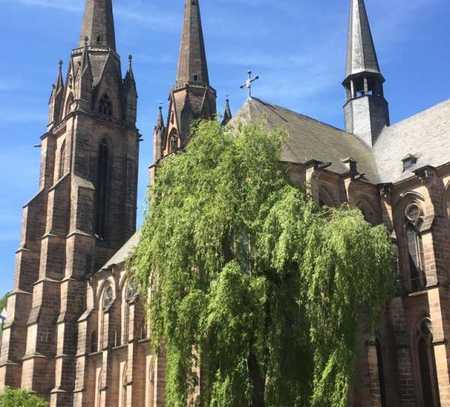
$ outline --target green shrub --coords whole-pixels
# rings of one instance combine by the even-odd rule
[[[0,407],[48,407],[48,403],[43,399],[36,395],[28,391],[20,389],[14,389],[8,388],[4,393],[0,395]]]

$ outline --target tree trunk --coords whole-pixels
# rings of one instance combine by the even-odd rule
[[[252,401],[251,407],[264,407],[265,405],[264,394],[265,396],[265,383],[264,379],[261,374],[257,359],[254,353],[250,352],[248,359],[248,365],[250,380],[253,388]]]

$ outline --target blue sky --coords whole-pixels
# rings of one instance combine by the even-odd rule
[[[255,96],[342,127],[344,92],[340,84],[343,79],[349,0],[201,0],[211,82],[218,92],[218,101],[220,109],[228,93],[234,112],[245,100],[245,95],[239,88],[249,67],[262,77],[254,90]],[[37,193],[39,167],[39,150],[34,147],[45,130],[47,106],[51,83],[55,80],[57,61],[62,58],[66,63],[71,49],[77,44],[84,0],[0,0],[2,13],[0,79],[0,183],[2,191],[0,201],[0,294],[13,287],[14,253],[18,245],[22,206]],[[448,22],[450,4],[449,0],[366,0],[382,70],[387,80],[386,95],[390,103],[392,121],[397,121],[450,97],[450,26]],[[158,104],[166,102],[169,89],[174,81],[183,8],[183,0],[115,0],[116,31],[119,51],[124,62],[129,53],[133,54],[139,93],[139,127],[146,140],[142,143],[141,158],[139,212],[144,210],[147,168],[151,160],[151,135]]]

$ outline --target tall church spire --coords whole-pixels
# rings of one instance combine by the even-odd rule
[[[374,144],[384,127],[390,125],[388,104],[384,97],[383,83],[385,81],[380,69],[364,0],[350,0],[350,18],[348,36],[348,45],[346,67],[346,77],[343,83],[347,94],[347,102],[344,107],[345,113],[346,130],[358,136],[370,146]]]
[[[79,46],[83,47],[85,42],[85,38],[88,38],[91,46],[102,48],[109,48],[115,51],[116,49],[115,34],[113,13],[112,4],[112,0],[86,0],[85,10],[82,27]]]
[[[209,86],[209,81],[207,63],[200,11],[199,0],[185,0],[184,22],[181,40],[180,52],[178,65],[176,85],[181,88],[187,84],[197,84],[205,86]]]
[[[346,75],[347,77],[364,72],[381,75],[381,73],[375,48],[364,1],[365,0],[351,0],[350,21],[349,25]]]

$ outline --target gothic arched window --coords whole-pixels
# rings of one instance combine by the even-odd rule
[[[417,347],[421,386],[423,402],[423,405],[427,407],[440,407],[439,398],[436,365],[433,348],[433,339],[431,327],[431,321],[428,319],[424,319],[420,325],[418,335],[419,337]]]
[[[114,114],[113,113],[112,103],[108,95],[104,94],[101,98],[99,102],[99,106],[98,109],[99,113],[105,116],[110,117]]]
[[[103,140],[99,147],[98,160],[97,177],[96,190],[95,233],[99,238],[104,239],[105,237],[107,217],[107,210],[108,192],[107,194],[109,155],[108,146],[105,140]]]
[[[95,330],[91,333],[90,342],[90,353],[94,353],[97,352],[98,348],[98,338],[97,331]]]
[[[408,205],[405,211],[406,223],[405,227],[407,246],[409,268],[411,285],[412,290],[416,290],[424,287],[426,283],[423,265],[423,250],[422,239],[419,228],[422,221],[422,214],[421,210],[417,204],[413,203]]]
[[[65,172],[66,151],[66,143],[64,140],[63,142],[60,149],[59,158],[59,170],[58,179],[62,178],[64,176]]]
[[[70,113],[72,109],[72,107],[74,100],[73,94],[71,93],[67,99],[65,110],[65,113],[66,115]]]

